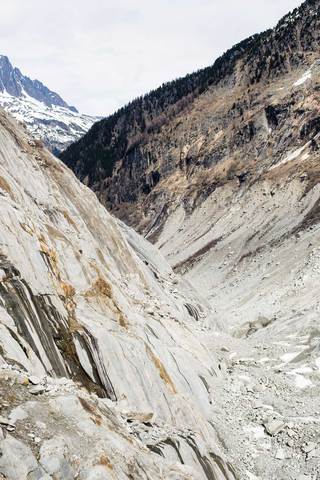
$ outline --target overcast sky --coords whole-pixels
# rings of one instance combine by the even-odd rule
[[[164,82],[211,64],[223,52],[237,42],[252,34],[275,25],[284,14],[301,4],[301,0],[7,0],[1,0],[0,30],[1,34],[1,54],[8,55],[14,65],[19,67],[24,74],[40,80],[53,90],[58,92],[69,104],[74,104],[81,112],[101,115],[107,115],[138,95],[145,93]]]

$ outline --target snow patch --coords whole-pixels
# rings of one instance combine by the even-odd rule
[[[288,352],[280,357],[280,360],[285,363],[289,363],[290,362],[300,354],[300,352]]]
[[[306,388],[310,386],[313,386],[313,384],[310,380],[305,378],[304,376],[297,374],[295,374],[295,383],[298,388],[302,389]]]
[[[260,359],[259,358],[258,363],[266,363],[270,361],[269,357],[264,357]]]
[[[313,63],[309,69],[305,71],[301,77],[295,82],[293,84],[294,87],[297,87],[302,85],[306,82],[312,78],[313,74],[319,72],[320,60],[318,59]]]
[[[310,156],[309,151],[307,151],[303,153],[304,150],[309,146],[310,142],[307,142],[306,144],[299,148],[291,152],[281,161],[272,166],[271,166],[270,170],[272,170],[278,167],[294,160],[301,156],[300,160],[303,161],[307,159]]]
[[[292,85],[298,87],[299,86],[303,84],[308,80],[312,78],[312,71],[313,70],[309,69]]]
[[[260,477],[258,477],[250,472],[250,471],[247,470],[246,473],[248,480],[260,480]]]

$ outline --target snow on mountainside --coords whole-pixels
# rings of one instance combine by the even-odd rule
[[[48,148],[56,153],[65,149],[68,145],[77,140],[87,132],[98,117],[95,117],[79,113],[75,107],[69,105],[56,93],[51,91],[37,80],[32,80],[22,74],[19,69],[13,67],[6,56],[0,56],[0,106],[10,113],[18,120],[26,124],[29,131],[34,137],[43,141]]]

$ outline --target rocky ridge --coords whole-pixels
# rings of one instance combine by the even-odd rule
[[[60,152],[87,132],[94,122],[98,120],[98,117],[80,114],[75,107],[69,105],[56,93],[50,90],[38,80],[33,80],[22,74],[19,69],[13,67],[7,56],[0,55],[0,106],[4,109],[9,112],[18,120],[26,124],[31,134],[36,138],[43,141],[47,147],[56,153]]]

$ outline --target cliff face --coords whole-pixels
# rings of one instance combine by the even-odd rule
[[[35,142],[2,112],[0,118],[0,205],[1,209],[0,264],[0,397],[11,399],[2,406],[0,422],[0,476],[14,480],[37,478],[110,478],[166,478],[233,479],[232,469],[223,458],[214,428],[209,422],[212,413],[212,382],[221,374],[215,358],[201,342],[201,329],[216,330],[210,310],[188,285],[179,280],[159,253],[150,245],[108,214],[92,192],[81,184],[63,164]]]
[[[170,189],[174,178],[179,177],[185,184],[178,191],[180,200],[189,204],[192,184],[201,184],[204,177],[212,190],[214,184],[213,169],[223,170],[222,162],[234,163],[232,169],[241,170],[236,158],[247,163],[257,160],[260,169],[267,153],[266,147],[276,155],[281,155],[286,145],[278,143],[282,128],[287,129],[294,109],[299,103],[306,84],[299,88],[292,85],[303,70],[307,70],[317,58],[319,51],[319,1],[307,1],[301,7],[282,19],[275,29],[254,36],[240,43],[227,52],[210,67],[173,82],[164,85],[157,90],[133,102],[110,117],[98,123],[78,142],[69,147],[61,156],[62,160],[73,169],[77,176],[95,191],[102,202],[118,216],[145,234],[149,232],[156,217],[165,217],[167,209],[176,201],[177,195],[171,196]],[[227,180],[235,173],[228,168],[225,176],[217,172],[218,182]],[[292,138],[300,136],[300,125],[290,127]],[[317,113],[308,111],[308,119]],[[198,194],[207,189],[200,187]],[[276,88],[285,88],[282,93]]]

